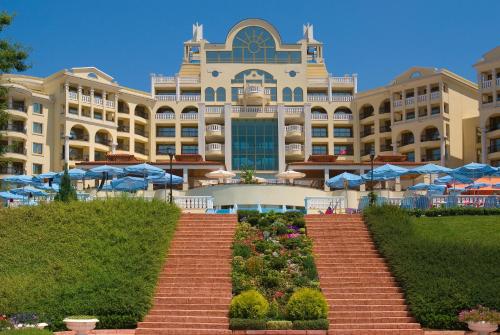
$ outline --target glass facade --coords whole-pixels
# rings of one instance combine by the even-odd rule
[[[276,47],[274,39],[270,33],[264,28],[256,26],[250,26],[240,30],[234,38],[231,51],[206,51],[206,63],[234,63],[265,64],[301,64],[301,51],[276,51]]]
[[[233,169],[238,170],[246,168],[251,168],[257,170],[278,170],[278,124],[276,119],[256,120],[249,120],[241,119],[232,121],[232,163]]]

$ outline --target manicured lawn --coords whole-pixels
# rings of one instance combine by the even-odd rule
[[[394,274],[404,289],[407,300],[414,315],[424,327],[440,329],[465,329],[465,325],[457,321],[457,315],[460,310],[481,304],[496,309],[500,309],[500,216],[458,216],[436,217],[410,217],[400,210],[391,207],[369,209],[364,212],[379,249],[388,261]]]
[[[6,330],[1,332],[2,335],[50,335],[54,334],[52,332],[48,330],[30,329],[20,329],[18,330]]]
[[[39,314],[40,321],[52,322],[52,329],[63,329],[62,319],[69,315],[96,315],[100,321],[98,328],[134,328],[136,324],[147,312],[151,304],[159,272],[163,264],[167,249],[174,232],[179,213],[178,209],[157,201],[147,202],[139,200],[121,198],[113,200],[88,202],[58,203],[42,206],[0,210],[0,314],[12,315],[17,313],[32,312]]]

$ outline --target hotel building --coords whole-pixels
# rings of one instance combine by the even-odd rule
[[[211,43],[204,38],[202,25],[194,24],[192,38],[184,44],[183,60],[178,73],[170,76],[152,74],[150,93],[121,86],[109,75],[93,67],[65,69],[43,79],[15,74],[1,75],[0,84],[8,88],[9,125],[1,131],[7,150],[3,158],[9,161],[0,168],[0,174],[33,174],[61,170],[66,162],[71,167],[118,157],[161,164],[167,161],[169,148],[176,153],[176,167],[184,177],[187,188],[207,171],[222,168],[236,172],[250,166],[263,176],[270,176],[291,167],[323,180],[344,170],[366,171],[371,151],[378,161],[392,161],[410,165],[422,162],[434,162],[452,167],[478,160],[498,164],[500,157],[500,118],[499,105],[500,48],[490,51],[476,66],[481,87],[445,69],[414,67],[401,74],[386,86],[358,93],[358,75],[330,75],[323,57],[323,44],[315,38],[312,25],[304,25],[302,39],[295,43],[285,43],[276,29],[265,20],[249,19],[235,24],[221,43]]]

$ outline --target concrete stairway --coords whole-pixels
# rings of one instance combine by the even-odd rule
[[[407,309],[403,295],[385,263],[384,259],[379,255],[373,243],[369,232],[360,215],[306,215],[307,233],[313,240],[313,250],[319,274],[321,288],[324,293],[329,305],[330,334],[339,335],[380,335],[384,334],[419,335],[424,334],[420,326],[410,315]]]
[[[225,335],[230,334],[228,313],[232,290],[231,281],[231,248],[237,220],[235,215],[182,214],[170,248],[166,263],[159,279],[153,307],[143,321],[139,323],[136,331],[136,335]]]

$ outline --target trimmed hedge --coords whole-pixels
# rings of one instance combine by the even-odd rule
[[[316,290],[308,288],[303,288],[294,292],[288,302],[287,307],[287,314],[291,320],[314,320],[327,318],[328,310],[327,302],[322,293]]]
[[[424,210],[414,209],[416,210],[407,210],[410,215],[418,217],[423,216],[431,217],[444,216],[450,216],[473,215],[500,215],[500,208],[487,208],[465,207],[457,207],[453,208],[435,208]]]
[[[329,321],[326,319],[319,319],[317,320],[299,320],[293,321],[293,329],[296,330],[328,330],[329,328]]]
[[[466,329],[466,325],[458,321],[458,314],[461,310],[471,308],[480,304],[498,310],[500,309],[500,220],[495,216],[412,217],[405,211],[392,206],[366,208],[364,212],[365,217],[379,250],[386,258],[395,276],[404,290],[408,304],[414,316],[423,327],[437,329]]]
[[[231,318],[229,322],[229,326],[231,330],[265,330],[266,328],[266,320],[264,319],[247,319],[235,318]]]
[[[273,321],[268,321],[266,324],[266,329],[269,330],[288,330],[293,329],[293,324],[291,321],[277,320],[271,320]]]
[[[41,322],[49,322],[52,329],[64,329],[63,318],[69,315],[96,315],[100,321],[97,325],[101,328],[135,328],[137,322],[145,316],[151,306],[157,280],[180,213],[177,208],[158,201],[146,202],[141,199],[118,198],[101,201],[60,203],[54,202],[47,205],[0,210],[0,292],[0,312],[9,315],[26,312],[37,313]]]
[[[230,317],[235,318],[259,319],[263,318],[267,315],[269,308],[269,304],[265,298],[262,294],[255,290],[248,290],[234,297],[231,302],[229,311]]]

